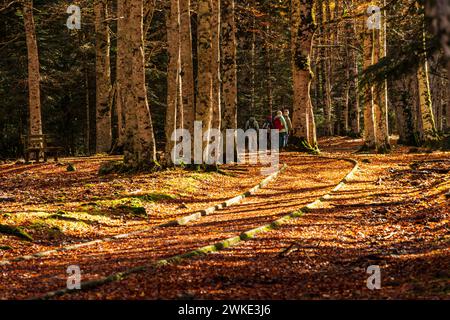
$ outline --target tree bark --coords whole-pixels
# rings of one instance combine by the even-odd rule
[[[170,12],[167,21],[167,34],[168,56],[169,58],[167,74],[167,104],[165,128],[166,146],[165,150],[166,156],[166,163],[170,165],[173,164],[171,153],[176,143],[172,139],[172,135],[177,128],[177,112],[180,102],[178,98],[181,90],[180,67],[181,69],[180,52],[180,21],[179,0],[170,0]]]
[[[351,75],[351,82],[350,86],[354,93],[352,96],[353,97],[350,103],[349,110],[349,117],[350,133],[355,136],[357,136],[361,133],[360,118],[360,97],[359,76],[358,61],[359,53],[352,50],[351,58],[351,62],[350,66],[351,70],[350,77]],[[352,22],[352,33],[354,38],[356,39],[357,35],[356,29],[357,25],[355,18]]]
[[[366,84],[364,98],[364,137],[365,147],[369,149],[376,149],[376,132],[375,111],[374,92],[374,88],[372,84]],[[364,69],[368,68],[372,65],[374,61],[375,30],[368,30],[363,33]],[[364,29],[366,27],[364,21]]]
[[[29,102],[29,134],[34,135],[38,135],[42,134],[41,106],[40,93],[40,70],[39,57],[33,11],[33,0],[25,0],[23,8],[23,12],[28,58],[28,80]]]
[[[310,58],[312,47],[312,40],[315,27],[312,12],[313,2],[306,0],[292,0],[292,7],[291,36],[291,46],[293,78],[293,89],[294,93],[293,100],[293,113],[292,118],[293,132],[293,136],[299,139],[306,141],[310,146],[315,147],[317,144],[314,116],[310,93],[312,78],[312,73],[310,67]]]
[[[126,51],[126,43],[125,34],[122,32],[120,32],[125,26],[124,16],[125,12],[123,1],[117,1],[117,15],[118,19],[117,24],[117,44],[116,67],[116,101],[117,123],[117,148],[123,148],[125,143],[126,138],[125,125],[125,102],[124,104],[125,94],[124,90],[125,86],[125,76],[126,70],[124,62]]]
[[[148,103],[145,75],[144,46],[143,29],[143,2],[139,0],[122,1],[123,20],[121,16],[118,31],[118,41],[125,42],[117,44],[123,46],[123,56],[119,57],[122,61],[122,68],[124,72],[122,79],[123,83],[122,89],[122,93],[125,110],[125,117],[126,139],[124,148],[125,154],[124,161],[126,165],[138,169],[144,169],[150,167],[156,159],[156,149],[150,111]]]
[[[107,0],[95,0],[94,5],[95,22],[96,56],[96,149],[97,153],[105,153],[110,151],[112,144],[111,111],[110,100],[110,96],[112,89],[111,80],[110,57],[110,38],[108,18],[108,7]]]
[[[419,122],[419,136],[422,143],[426,143],[431,141],[435,139],[436,133],[436,128],[433,111],[429,78],[428,65],[428,61],[425,53],[420,55],[420,61],[419,65],[417,69],[418,91],[419,99],[419,113],[420,117]],[[423,22],[423,40],[424,48],[426,47],[425,38],[425,22]]]
[[[388,122],[388,105],[387,84],[387,80],[385,80],[377,84],[376,93],[375,113],[376,127],[376,146],[378,151],[384,152],[390,149],[390,142]],[[386,43],[386,34],[387,28],[385,14],[383,12],[383,21],[381,30],[375,30],[376,43],[375,46],[375,58],[373,63],[378,63],[379,60],[385,57],[387,48]],[[385,5],[385,1],[379,5]]]
[[[213,71],[212,73],[213,61],[212,34],[211,22],[212,12],[212,7],[211,0],[198,0],[198,28],[197,32],[198,42],[198,94],[196,110],[196,121],[202,121],[202,133],[205,138],[202,144],[202,148],[204,152],[208,153],[209,136],[206,135],[211,127],[212,115],[212,110],[213,96],[212,92],[213,88]]]
[[[183,108],[183,118],[184,128],[189,130],[192,137],[194,133],[195,105],[195,94],[194,75],[193,58],[192,54],[193,50],[192,45],[191,17],[190,10],[190,0],[179,0],[180,8],[180,24],[181,70],[182,93],[183,101],[182,100]]]
[[[325,77],[325,105],[324,109],[325,127],[325,135],[329,136],[333,135],[332,116],[332,88],[331,79],[333,75],[333,70],[331,58],[332,51],[330,47],[325,49],[325,73],[324,71]],[[331,13],[330,2],[329,0],[325,0],[325,4],[324,21],[331,22]],[[331,35],[330,26],[324,26],[324,34],[325,43],[329,45],[331,44]]]
[[[212,17],[211,21],[212,33],[212,50],[213,54],[212,63],[212,107],[213,111],[212,118],[212,128],[220,130],[222,118],[221,113],[221,85],[220,62],[221,53],[220,50],[220,35],[221,13],[221,0],[213,0],[212,3]]]
[[[222,15],[223,13],[222,28],[222,45],[223,55],[222,59],[223,77],[223,92],[224,108],[222,126],[223,129],[237,129],[237,65],[236,61],[237,51],[236,35],[235,12],[235,4],[234,0],[222,0],[223,8]]]

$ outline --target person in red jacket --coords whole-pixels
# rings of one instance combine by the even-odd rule
[[[283,116],[283,115],[282,111],[277,111],[277,116],[274,118],[273,123],[273,128],[279,130],[279,147],[280,149],[284,149],[285,145],[286,137],[288,129],[288,126]]]

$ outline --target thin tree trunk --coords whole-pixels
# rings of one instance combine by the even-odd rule
[[[397,123],[397,129],[399,136],[399,143],[406,145],[415,145],[416,143],[414,136],[414,130],[413,107],[415,104],[414,95],[411,93],[414,92],[413,86],[414,82],[413,75],[409,74],[404,76],[402,79],[394,80],[392,84],[392,88],[393,92],[390,96],[392,101],[392,104],[395,108],[396,119]]]
[[[111,81],[110,58],[110,40],[109,25],[107,21],[108,17],[108,9],[107,0],[95,0],[94,4],[95,24],[96,52],[96,149],[97,153],[105,153],[110,151],[112,143],[111,112],[109,101],[112,88]]]
[[[212,79],[213,83],[212,88],[212,106],[213,110],[212,119],[212,128],[220,130],[222,118],[221,113],[221,85],[220,62],[220,35],[221,13],[220,7],[221,0],[213,0],[212,3],[212,17],[211,21],[212,33],[212,50],[213,54],[212,65]]]
[[[126,45],[127,41],[124,33],[119,31],[125,27],[124,6],[123,1],[117,1],[117,15],[118,19],[117,24],[117,44],[116,67],[116,101],[117,123],[117,148],[120,149],[124,147],[125,142],[126,138],[125,125],[125,88],[125,81],[126,65],[124,62],[126,51]]]
[[[332,50],[329,46],[325,50],[325,69],[326,67],[325,76],[325,106],[324,110],[325,126],[325,135],[329,136],[333,135],[332,116],[332,96],[331,80],[333,72],[331,57]],[[329,0],[325,0],[325,18],[324,20],[328,22],[331,21],[331,13],[330,2]],[[331,44],[331,35],[330,26],[324,26],[324,42],[329,45]]]
[[[250,52],[251,56],[250,58],[251,64],[251,77],[250,81],[251,93],[250,112],[250,116],[254,116],[256,111],[255,103],[256,101],[256,93],[255,89],[256,83],[256,32],[255,27],[256,29],[256,23],[255,12],[251,11],[252,17],[252,33],[251,48]],[[255,8],[256,4],[255,0],[251,0],[250,4],[252,8]]]
[[[181,66],[181,74],[183,105],[183,118],[184,128],[188,129],[192,137],[194,133],[195,104],[194,68],[193,67],[193,59],[192,54],[193,50],[192,45],[191,19],[190,10],[190,0],[179,0],[180,8],[180,20]]]
[[[360,92],[359,81],[358,58],[359,56],[358,52],[352,51],[351,58],[351,86],[354,93],[353,99],[350,104],[349,109],[349,123],[352,135],[356,136],[361,133],[360,118]],[[357,33],[357,24],[355,19],[351,22],[353,23],[352,32],[354,38],[356,41]]]
[[[420,130],[419,128],[420,141],[426,143],[432,141],[436,135],[436,129],[432,105],[431,93],[430,86],[428,68],[428,63],[427,58],[425,53],[420,56],[421,60],[417,70],[418,90],[419,98]],[[425,47],[425,32],[423,30],[423,35],[424,49]],[[423,27],[425,31],[425,25],[425,23]]]
[[[237,128],[237,65],[236,61],[237,51],[236,35],[235,12],[235,4],[234,0],[222,0],[223,8],[222,33],[223,63],[223,89],[224,111],[222,125],[223,129],[233,129]]]
[[[23,8],[23,13],[27,47],[28,59],[28,80],[29,102],[29,134],[34,135],[38,135],[42,134],[41,106],[40,95],[40,70],[39,57],[33,11],[33,0],[25,0]]]
[[[181,85],[180,72],[181,65],[180,56],[180,21],[179,0],[170,0],[170,12],[167,19],[167,33],[168,55],[169,58],[167,76],[167,104],[165,130],[166,144],[165,152],[166,156],[165,159],[167,164],[173,164],[171,153],[176,143],[172,139],[172,135],[177,128],[177,112],[179,101],[180,83]]]
[[[222,48],[223,52],[222,61],[222,68],[223,82],[222,84],[224,107],[222,123],[222,130],[233,129],[237,129],[237,64],[236,60],[237,54],[236,29],[235,16],[235,0],[222,0],[222,21],[221,25],[222,35]],[[223,159],[227,163],[237,160],[233,154],[233,159]],[[224,134],[224,145],[226,145],[226,134]]]
[[[376,126],[374,108],[374,88],[372,84],[366,84],[364,99],[364,140],[366,148],[371,149],[376,149]],[[368,68],[374,63],[374,58],[375,30],[369,30],[364,33],[363,47],[364,51],[364,69]]]
[[[387,84],[387,80],[385,80],[378,84],[376,89],[375,118],[377,128],[376,129],[376,146],[378,151],[385,152],[390,149],[390,143],[388,123],[388,105]],[[375,57],[373,63],[378,63],[379,60],[386,56],[386,24],[385,13],[383,17],[382,29],[375,31],[376,42],[375,45]]]
[[[445,126],[446,131],[450,131],[450,56],[447,63],[447,69],[448,73],[447,82],[446,101],[446,109],[445,107],[446,113],[446,128]]]
[[[265,61],[267,73],[267,93],[268,111],[271,116],[273,113],[273,91],[272,70],[272,61],[270,43],[266,41],[265,48]],[[270,35],[270,26],[267,26],[267,34]]]

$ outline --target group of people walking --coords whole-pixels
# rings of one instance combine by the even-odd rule
[[[284,149],[288,144],[289,136],[292,132],[292,123],[289,114],[289,110],[285,109],[284,111],[277,111],[275,117],[269,115],[266,119],[262,127],[262,129],[268,130],[268,141],[270,144],[270,129],[277,129],[279,132],[279,148]],[[245,130],[253,129],[257,131],[260,129],[259,124],[255,117],[250,117],[247,121],[245,125]]]

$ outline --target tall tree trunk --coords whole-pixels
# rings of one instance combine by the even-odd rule
[[[358,63],[359,53],[353,50],[352,49],[351,58],[351,62],[350,66],[351,70],[350,77],[351,75],[351,82],[350,86],[354,93],[352,96],[353,98],[350,103],[349,110],[349,119],[350,131],[352,135],[356,136],[361,133],[360,120],[360,95],[359,78],[359,74]],[[357,26],[356,19],[352,19],[352,34],[354,38],[354,43],[356,42],[357,36],[357,32],[356,30]]]
[[[331,55],[332,55],[331,42],[331,26],[324,26],[324,43],[328,46],[325,50],[325,79],[325,105],[324,109],[325,127],[325,135],[329,136],[333,135],[332,116],[332,87],[331,81],[333,74],[332,60]],[[325,0],[325,12],[323,12],[324,20],[330,23],[331,19],[331,13],[330,2],[329,0]]]
[[[125,101],[124,103],[125,95],[125,81],[126,65],[124,62],[126,51],[126,41],[124,32],[118,32],[125,27],[124,6],[123,1],[117,1],[117,15],[118,19],[117,24],[117,44],[116,67],[116,102],[117,124],[117,148],[120,149],[124,147],[125,142],[126,138],[125,125]]]
[[[222,87],[224,106],[222,122],[222,130],[233,129],[237,129],[237,59],[237,48],[235,14],[235,0],[222,0],[222,21],[221,25],[222,35],[222,49],[223,53],[222,60],[222,66],[223,80]],[[232,159],[225,158],[224,161],[227,163],[237,160],[235,154]],[[226,131],[223,137],[225,138],[224,145],[226,145]]]
[[[221,113],[221,85],[220,62],[220,36],[221,14],[221,5],[220,7],[221,0],[213,0],[212,3],[212,17],[211,21],[212,33],[212,50],[213,54],[212,65],[212,79],[213,83],[212,88],[212,106],[213,110],[212,119],[212,128],[220,130],[222,118]]]
[[[222,45],[223,55],[222,59],[223,77],[223,91],[224,109],[222,125],[223,129],[237,129],[237,64],[236,60],[237,52],[236,34],[235,13],[235,4],[234,0],[222,0],[223,7],[222,16]]]
[[[433,112],[432,107],[432,103],[429,82],[428,67],[428,63],[426,57],[422,57],[422,60],[417,70],[418,87],[419,101],[419,113],[420,117],[419,121],[420,125],[419,130],[420,140],[423,142],[427,142],[433,140],[436,130]]]
[[[111,82],[110,57],[110,38],[108,18],[108,7],[107,0],[94,0],[95,25],[96,53],[96,149],[97,153],[104,153],[110,151],[112,143],[112,136],[111,119],[110,96],[112,87]]]
[[[167,19],[167,34],[168,56],[169,58],[167,74],[167,104],[165,130],[166,144],[165,152],[166,156],[165,159],[167,164],[173,164],[172,158],[171,153],[176,143],[172,139],[172,135],[177,128],[177,111],[179,109],[179,94],[181,90],[180,67],[181,69],[180,52],[180,19],[179,0],[170,0],[170,12]]]
[[[376,146],[378,151],[384,152],[390,149],[390,143],[388,123],[388,105],[387,84],[387,80],[383,80],[385,81],[378,83],[376,89],[375,118],[377,128],[376,129]],[[375,30],[376,43],[375,44],[375,57],[373,63],[378,63],[378,61],[386,56],[386,34],[387,28],[385,14],[383,12],[383,21],[381,30]],[[385,5],[385,1],[379,5]]]
[[[256,25],[256,19],[254,10],[255,9],[251,10],[252,20],[251,24],[253,24],[251,28],[252,32],[250,56],[251,68],[250,73],[251,71],[250,88],[251,92],[250,97],[251,95],[250,108],[250,116],[254,116],[256,111],[256,105],[255,107],[256,99],[256,92],[255,88],[256,84],[256,29],[255,31]],[[250,4],[252,8],[256,8],[256,4],[255,0],[251,0]]]
[[[352,69],[353,71],[354,56],[353,58],[354,53],[349,46],[352,40],[352,22],[347,22],[345,26],[346,33],[345,44],[346,61],[345,66],[346,66],[345,71],[346,75],[345,96],[345,100],[344,107],[342,111],[343,121],[343,132],[346,136],[349,132],[349,113],[351,108],[351,104],[355,102],[350,98],[355,91],[354,80],[352,77],[353,75]]]
[[[192,42],[191,20],[190,9],[190,0],[179,0],[180,8],[180,33],[181,61],[181,74],[183,105],[183,118],[184,128],[188,129],[192,137],[194,134],[195,103],[195,96],[194,73],[192,51],[193,53]]]
[[[207,153],[208,151],[209,138],[206,134],[211,127],[212,115],[212,110],[213,96],[212,92],[213,88],[213,71],[212,73],[213,61],[212,34],[211,22],[212,12],[212,5],[211,0],[198,0],[198,28],[197,32],[198,42],[198,95],[196,109],[196,121],[202,121],[202,133],[206,139],[203,140],[202,146],[202,150]]]
[[[313,3],[308,0],[292,0],[292,7],[291,36],[292,63],[293,77],[293,92],[294,90],[292,123],[293,127],[293,136],[299,139],[306,141],[310,146],[314,147],[317,145],[314,116],[310,94],[312,78],[312,73],[310,67],[310,57],[312,49],[312,40],[315,28],[312,9]]]
[[[394,80],[392,84],[392,90],[390,90],[390,98],[395,109],[397,129],[399,136],[399,143],[406,145],[415,145],[416,143],[414,135],[414,130],[413,107],[415,104],[414,96],[412,93],[414,90],[413,86],[415,82],[413,75],[409,74],[404,76],[402,79]]]
[[[33,12],[33,0],[25,0],[23,8],[23,13],[27,47],[28,59],[28,80],[29,102],[29,134],[34,135],[42,134],[41,106],[40,95],[40,69],[39,58],[36,34]]]
[[[431,92],[430,87],[428,67],[428,62],[427,58],[426,53],[420,54],[420,61],[419,65],[417,69],[418,91],[419,97],[419,113],[420,117],[419,122],[419,134],[421,142],[427,143],[435,139],[436,133],[436,129],[432,105]],[[424,48],[426,48],[425,23],[423,23],[423,38]]]
[[[272,69],[272,59],[270,43],[266,40],[265,47],[265,65],[267,72],[267,94],[268,112],[271,116],[273,113],[273,90]],[[270,26],[267,26],[267,34],[270,35]]]
[[[364,98],[364,137],[365,147],[369,149],[376,149],[376,130],[374,98],[374,88],[372,84],[366,84]],[[375,30],[368,30],[363,33],[364,69],[366,69],[373,64],[374,60]],[[364,21],[364,29],[366,27]]]
[[[448,77],[447,78],[447,88],[445,96],[445,101],[446,105],[445,109],[446,111],[446,115],[445,120],[446,118],[445,124],[446,122],[445,131],[450,131],[450,56],[449,56],[447,64]]]
[[[330,73],[331,81],[333,81],[332,88],[334,89],[333,96],[334,99],[332,99],[334,105],[335,121],[333,125],[334,130],[334,134],[339,136],[343,134],[344,120],[345,115],[342,103],[339,98],[343,96],[345,92],[342,92],[342,86],[337,85],[336,79],[340,77],[339,70],[342,66],[338,55],[344,54],[339,43],[340,41],[339,37],[340,25],[339,23],[335,22],[333,26],[332,39],[331,43],[335,49],[331,52],[334,53],[330,56],[332,69]],[[337,21],[342,15],[342,1],[334,1],[333,21]]]
[[[91,150],[90,147],[90,105],[91,101],[90,97],[89,78],[89,73],[88,58],[85,52],[83,55],[83,69],[84,79],[85,101],[85,113],[86,117],[85,126],[85,149],[86,155],[90,155]],[[85,40],[86,36],[85,32],[79,34],[79,44],[80,47]]]
[[[125,110],[126,139],[124,148],[125,152],[125,164],[134,168],[147,168],[151,166],[156,159],[156,149],[154,137],[153,128],[148,102],[145,78],[144,44],[143,31],[143,4],[142,0],[131,0],[124,2],[120,2],[123,7],[119,10],[124,14],[119,18],[118,37],[119,45],[123,45],[123,56],[117,58],[128,63],[123,63],[122,68],[124,72],[122,79],[123,83],[122,89],[122,93]]]

